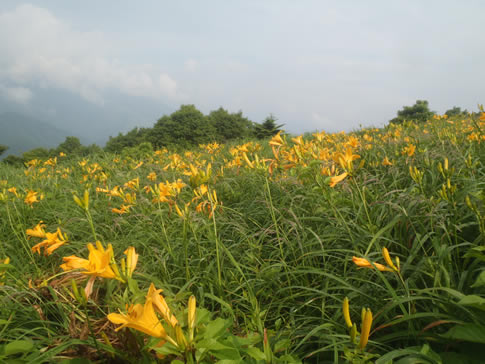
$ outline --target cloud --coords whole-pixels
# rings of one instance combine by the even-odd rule
[[[26,102],[31,96],[25,86],[64,89],[78,94],[92,103],[103,104],[103,93],[108,90],[116,90],[124,94],[151,98],[157,100],[174,100],[178,98],[177,82],[167,73],[151,65],[123,65],[108,54],[112,43],[103,33],[77,31],[45,9],[30,5],[21,5],[11,11],[0,13],[0,50],[2,54],[0,61],[0,82],[18,84],[17,91],[13,90],[8,94]]]
[[[28,88],[22,87],[7,87],[3,85],[0,85],[0,94],[8,100],[16,103],[23,104],[27,104],[31,99],[33,95],[32,91]]]
[[[184,62],[184,67],[186,71],[190,72],[194,72],[196,71],[198,67],[198,63],[196,60],[192,59],[189,59]]]

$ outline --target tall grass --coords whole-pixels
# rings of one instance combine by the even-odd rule
[[[58,157],[53,166],[42,161],[25,168],[1,166],[0,239],[0,259],[9,258],[0,288],[0,344],[5,349],[0,358],[16,358],[25,362],[45,362],[82,357],[95,361],[174,360],[177,355],[158,359],[144,347],[144,337],[128,328],[117,332],[105,315],[125,309],[124,304],[142,300],[150,282],[162,290],[171,307],[183,307],[191,294],[197,298],[198,306],[232,322],[230,332],[241,338],[259,334],[254,344],[267,354],[264,339],[265,332],[274,353],[261,361],[287,362],[291,360],[319,363],[342,362],[438,362],[480,362],[480,345],[485,344],[483,251],[485,219],[483,120],[449,120],[442,118],[419,125],[411,123],[379,129],[366,129],[349,134],[321,134],[305,139],[284,137],[281,142],[224,146],[202,148],[176,157],[168,151],[131,158],[108,155],[92,156],[86,160]],[[123,291],[115,280],[96,279],[94,293],[83,306],[72,297],[72,278],[82,288],[84,277],[59,269],[65,255],[87,256],[86,243],[98,240],[105,244],[112,243],[117,256],[133,245],[140,256],[134,276],[137,286]],[[48,257],[31,252],[34,240],[25,233],[42,220],[50,232],[60,227],[70,240]],[[360,330],[362,306],[374,312],[369,342],[363,350],[351,341],[341,310],[345,296],[350,300],[350,315]],[[385,264],[382,254],[383,247],[400,260],[399,272],[357,267],[352,261],[353,256],[365,258],[370,262]],[[180,178],[186,186],[169,196],[167,202],[154,201],[153,186],[164,181],[175,182]],[[137,197],[125,215],[111,212],[127,201],[106,192],[117,186]],[[81,197],[86,189],[89,193],[89,209],[83,210],[73,201],[73,193]],[[44,198],[30,206],[23,201],[30,189],[44,194]],[[346,166],[337,156],[348,148],[359,157]],[[330,188],[330,178],[348,172],[347,178]],[[196,189],[206,185],[209,192],[197,200]],[[122,186],[138,177],[139,186]],[[183,218],[176,212],[189,203]],[[258,362],[256,353],[242,360]],[[9,354],[12,343],[19,345],[20,349]],[[152,172],[157,173],[155,182],[146,177]],[[219,360],[214,356],[203,359],[210,363]],[[7,190],[15,186],[18,196]],[[152,192],[142,189],[152,185]]]

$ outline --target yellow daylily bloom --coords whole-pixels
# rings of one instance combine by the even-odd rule
[[[371,310],[367,308],[364,313],[363,315],[363,319],[361,329],[361,333],[359,345],[360,349],[364,349],[364,348],[367,344],[373,319]]]
[[[393,270],[381,264],[377,263],[371,263],[366,259],[353,256],[352,260],[357,266],[365,268],[376,268],[380,271],[388,271],[392,272]]]
[[[389,161],[388,157],[387,156],[383,159],[382,164],[384,166],[392,166],[393,164],[393,163]]]
[[[138,260],[139,255],[136,252],[134,247],[128,247],[123,253],[127,256],[126,261],[126,273],[127,277],[131,277],[134,270],[135,270]]]
[[[163,296],[160,293],[164,290],[160,289],[156,289],[153,283],[152,283],[149,288],[147,295],[147,300],[150,299],[153,304],[158,312],[162,315],[163,319],[174,328],[178,324],[178,320],[176,318],[171,312]]]
[[[349,301],[347,297],[345,297],[343,302],[343,306],[342,308],[343,314],[347,327],[350,328],[353,326],[350,316],[349,307]]]
[[[96,243],[96,248],[90,243],[87,245],[89,252],[88,260],[74,256],[64,257],[62,261],[66,262],[60,266],[64,271],[69,271],[75,269],[85,269],[80,273],[97,277],[121,279],[116,275],[110,265],[113,255],[113,250],[111,244],[109,244],[107,249],[104,248],[98,240]]]
[[[122,324],[115,330],[118,331],[125,327],[133,328],[150,336],[160,338],[166,338],[167,334],[159,320],[155,312],[151,298],[148,297],[144,305],[139,304],[131,305],[128,309],[127,314],[117,313],[112,313],[107,316],[108,320],[115,324]]]
[[[26,196],[24,200],[25,203],[29,205],[32,209],[34,203],[37,203],[44,198],[43,194],[39,194],[38,192],[32,191],[28,191]]]
[[[329,186],[333,188],[337,184],[344,180],[348,175],[348,173],[346,172],[343,173],[337,176],[331,177],[330,181]]]
[[[388,249],[384,247],[382,250],[382,253],[384,258],[386,262],[391,268],[397,272],[399,270],[393,262],[390,256]]]
[[[32,229],[27,229],[26,231],[26,235],[34,237],[43,238],[47,237],[46,236],[46,231],[45,233],[44,228],[46,225],[41,221]]]
[[[67,239],[63,235],[59,227],[55,233],[45,233],[45,240],[37,244],[31,248],[32,252],[36,252],[40,255],[40,249],[44,247],[44,255],[50,255],[58,248],[66,243],[67,243]]]

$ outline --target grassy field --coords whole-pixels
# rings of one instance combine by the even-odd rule
[[[411,123],[338,134],[317,133],[294,138],[279,134],[269,141],[222,146],[213,143],[188,152],[154,151],[140,146],[120,155],[99,155],[84,159],[61,155],[45,161],[33,160],[24,169],[0,165],[0,354],[0,361],[21,363],[54,362],[77,363],[101,362],[234,363],[368,363],[480,363],[485,339],[485,113],[479,118],[435,118],[421,125]]]

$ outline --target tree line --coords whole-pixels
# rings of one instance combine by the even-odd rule
[[[83,146],[78,138],[73,136],[68,136],[65,141],[56,148],[36,148],[24,153],[21,157],[9,155],[2,162],[9,164],[20,164],[26,161],[37,158],[43,159],[53,157],[63,153],[72,156],[84,156],[105,151],[115,153],[122,153],[124,149],[134,153],[134,148],[142,145],[142,150],[160,149],[164,147],[175,149],[185,149],[212,142],[226,143],[233,140],[254,138],[263,139],[276,135],[283,125],[276,124],[277,119],[271,114],[261,123],[256,123],[243,116],[242,112],[231,113],[221,107],[205,115],[193,105],[182,105],[178,110],[169,115],[164,115],[150,128],[141,128],[137,127],[125,133],[120,133],[116,136],[111,136],[103,149],[96,145]],[[6,150],[7,146],[0,146],[0,155]]]
[[[43,148],[36,148],[25,153],[21,156],[8,155],[2,162],[9,164],[21,164],[25,161],[38,158],[49,158],[64,153],[71,156],[84,156],[105,151],[115,153],[144,153],[165,147],[173,149],[186,149],[211,142],[225,143],[236,140],[253,138],[262,139],[268,138],[278,133],[283,126],[276,123],[277,119],[271,114],[261,123],[256,123],[243,116],[242,112],[231,113],[221,107],[205,115],[193,105],[182,105],[178,110],[169,115],[164,115],[150,128],[140,128],[136,127],[130,131],[109,138],[104,149],[96,145],[84,146],[77,137],[69,136],[56,148],[49,149]],[[397,116],[388,122],[393,123],[402,123],[406,121],[426,122],[431,119],[436,113],[430,110],[428,100],[417,100],[413,106],[405,106],[397,112]],[[467,110],[455,106],[444,113],[449,117],[455,117],[466,116],[470,114]],[[0,145],[0,155],[7,150],[7,146]],[[470,113],[475,116],[480,113]]]

